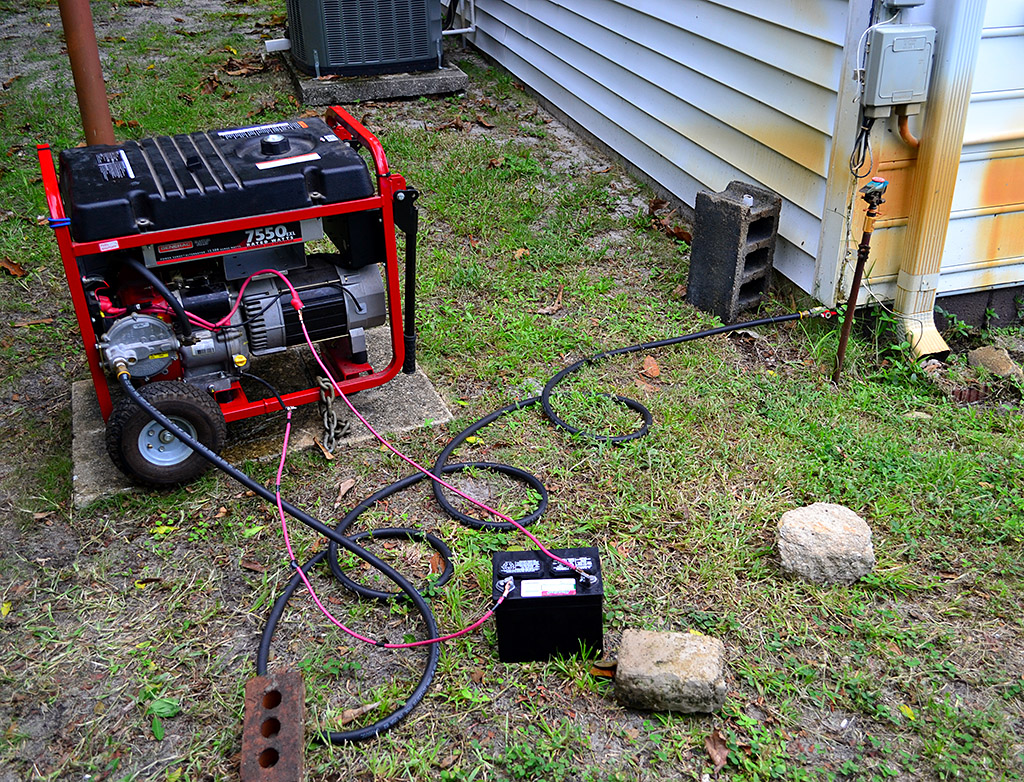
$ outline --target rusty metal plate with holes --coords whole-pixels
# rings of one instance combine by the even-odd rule
[[[304,729],[304,683],[299,671],[282,671],[272,675],[255,677],[246,682],[240,777],[242,782],[298,782],[303,775]]]

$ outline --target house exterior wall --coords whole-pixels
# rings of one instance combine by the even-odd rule
[[[787,276],[825,301],[834,298],[837,271],[816,268],[821,249],[841,242],[849,179],[840,177],[856,127],[856,108],[850,96],[848,37],[866,25],[867,7],[861,20],[846,0],[677,0],[478,0],[475,44],[594,135],[691,206],[699,189],[722,190],[733,179],[755,182],[778,192],[784,200],[775,265]]]
[[[857,127],[857,87],[852,78],[860,36],[869,23],[871,0],[482,0],[478,0],[476,45],[600,140],[692,207],[698,189],[721,190],[733,179],[755,182],[778,192],[784,198],[775,266],[803,289],[829,306],[846,297],[864,210],[846,163]],[[946,294],[1024,283],[1024,67],[1024,0],[988,0],[962,151],[955,192],[938,291]],[[882,219],[876,225],[866,289],[860,297],[892,298],[901,261],[917,152],[899,139],[895,117],[877,121],[873,135],[874,173],[891,181]],[[936,0],[903,12],[903,22],[934,23]],[[910,129],[920,131],[920,117],[914,117]]]

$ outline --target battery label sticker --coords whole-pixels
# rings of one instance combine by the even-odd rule
[[[571,578],[562,578],[558,579],[531,579],[520,582],[521,596],[524,598],[553,596],[576,595],[576,589],[575,580]]]
[[[275,168],[299,163],[312,161],[322,159],[318,153],[313,152],[301,155],[269,161],[260,162],[255,164],[258,169],[263,170]]]
[[[119,243],[117,239],[113,240],[104,241],[99,243],[98,248],[100,252],[104,252],[117,249],[119,248]]]
[[[534,559],[526,559],[524,560],[510,560],[501,562],[499,569],[502,574],[507,575],[522,575],[536,573],[540,571],[540,563]]]
[[[128,178],[135,179],[135,173],[124,150],[120,150],[98,153],[96,157],[97,166],[105,181]]]

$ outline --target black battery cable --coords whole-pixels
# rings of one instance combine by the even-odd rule
[[[292,559],[290,567],[307,575],[326,558],[334,576],[352,591],[364,597],[379,599],[408,599],[424,621],[429,640],[439,636],[432,612],[422,593],[399,572],[355,541],[400,538],[428,542],[445,561],[444,571],[434,583],[435,588],[450,580],[453,572],[451,552],[443,542],[431,534],[409,528],[389,528],[365,531],[351,536],[344,534],[360,515],[384,499],[415,484],[429,476],[417,473],[390,484],[359,503],[333,529],[291,504],[281,500],[282,510],[328,540],[329,546],[301,566]],[[813,318],[829,319],[837,313],[832,308],[819,308],[707,329],[689,334],[602,352],[564,368],[546,383],[541,395],[516,402],[491,413],[459,432],[441,453],[431,472],[435,476],[471,469],[496,471],[524,482],[536,491],[541,500],[537,509],[517,521],[524,526],[534,523],[548,506],[547,491],[536,477],[513,466],[484,462],[446,463],[453,452],[471,436],[504,415],[539,404],[553,424],[574,434],[604,443],[617,444],[637,439],[648,432],[653,420],[650,411],[639,402],[620,396],[609,397],[639,414],[643,420],[641,427],[630,434],[612,437],[593,434],[567,423],[554,411],[550,399],[555,388],[571,374],[607,358],[660,348],[740,330]],[[120,369],[117,377],[125,393],[157,422],[207,461],[266,501],[277,504],[278,495],[238,469],[176,426],[136,390],[126,369]],[[438,644],[428,646],[427,661],[415,689],[400,707],[371,725],[347,731],[323,731],[319,737],[322,741],[337,744],[373,738],[395,726],[421,702],[435,674],[440,652]],[[261,637],[257,657],[257,674],[267,674],[271,642],[289,600],[304,580],[297,571],[274,603]],[[399,588],[399,593],[372,589],[346,576],[339,562],[339,546],[381,573]],[[438,484],[433,483],[435,498],[448,515],[471,527],[491,531],[511,531],[515,527],[505,522],[485,522],[462,513],[447,500]],[[259,381],[279,396],[267,382],[246,372],[246,376]]]

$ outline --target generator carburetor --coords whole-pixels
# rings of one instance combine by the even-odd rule
[[[496,601],[502,594],[509,579],[512,583],[512,589],[495,614],[500,659],[504,662],[542,661],[556,655],[594,654],[603,647],[603,581],[601,576],[599,552],[595,547],[551,550],[554,554],[590,575],[588,579],[539,551],[494,552],[492,562],[493,578],[492,583],[493,597]]]
[[[59,176],[47,145],[38,147],[47,200],[107,432],[109,454],[124,471],[144,484],[167,485],[191,480],[206,468],[206,462],[153,423],[128,399],[114,405],[110,389],[113,376],[124,373],[167,416],[192,434],[211,433],[205,445],[219,451],[228,422],[282,408],[276,396],[250,400],[241,386],[253,360],[306,343],[302,322],[343,391],[349,393],[385,383],[402,368],[412,372],[416,192],[390,170],[380,142],[340,107],[331,108],[324,119],[310,118],[64,150],[59,156]],[[389,323],[392,361],[381,369],[369,364],[366,331]],[[406,232],[406,286],[407,332],[403,334],[395,226]],[[320,387],[284,390],[284,405],[293,406],[318,400]],[[322,251],[307,253],[307,243],[323,241]]]

